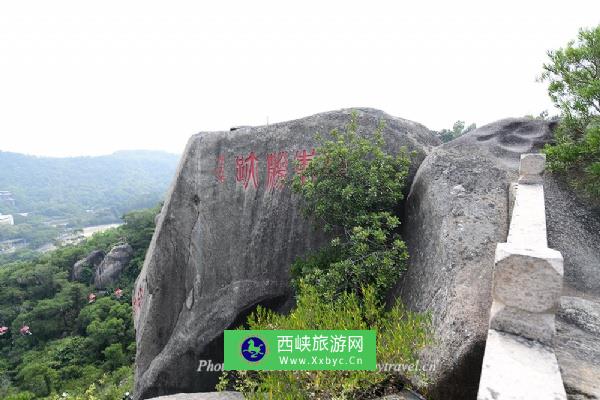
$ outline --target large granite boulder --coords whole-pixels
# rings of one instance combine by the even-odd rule
[[[282,310],[290,307],[289,266],[296,258],[326,243],[327,237],[301,215],[296,197],[282,179],[291,177],[311,156],[316,145],[314,133],[326,134],[349,123],[350,110],[340,110],[316,115],[298,120],[259,127],[242,127],[231,131],[199,133],[189,140],[175,179],[162,210],[142,271],[136,282],[133,302],[137,349],[135,375],[136,399],[175,393],[213,390],[219,372],[197,371],[200,360],[210,360],[215,364],[222,360],[223,330],[239,325],[250,311],[259,304]],[[385,123],[384,138],[390,152],[397,152],[403,146],[415,152],[413,173],[431,148],[439,143],[436,137],[422,125],[390,116],[377,110],[358,109],[358,122],[360,134],[371,134],[382,119]]]
[[[520,153],[536,151],[552,133],[548,122],[524,119],[507,119],[483,127],[433,150],[419,168],[406,203],[406,215],[403,232],[410,256],[408,270],[392,295],[399,297],[413,310],[431,312],[436,343],[421,354],[421,363],[430,371],[428,384],[419,382],[432,399],[476,399],[481,363],[487,334],[489,310],[491,305],[491,286],[496,244],[506,241],[508,229],[508,184],[517,178]]]
[[[78,281],[82,279],[82,274],[85,268],[89,268],[92,272],[101,264],[105,256],[104,251],[100,250],[95,250],[88,254],[85,258],[78,261],[73,265],[71,272],[71,279]]]
[[[506,241],[509,219],[508,188],[517,179],[520,154],[537,151],[551,138],[552,122],[526,119],[507,119],[483,127],[433,150],[419,168],[406,203],[406,220],[403,233],[411,256],[408,270],[394,292],[413,310],[428,311],[432,313],[436,344],[421,353],[421,362],[431,370],[429,383],[416,382],[428,391],[430,399],[475,399],[488,326],[494,256],[497,243]],[[600,382],[600,363],[596,352],[585,355],[590,346],[600,349],[600,336],[597,332],[583,329],[574,317],[567,319],[566,315],[578,315],[586,321],[596,319],[581,316],[593,309],[590,304],[574,307],[584,298],[594,300],[600,293],[600,227],[596,211],[581,204],[557,178],[547,173],[545,177],[546,206],[549,246],[562,252],[565,262],[565,294],[580,300],[563,302],[557,325],[556,352],[567,391],[573,399],[585,398],[571,395],[583,387],[588,391],[595,386],[586,382]],[[577,379],[586,381],[578,385]]]
[[[113,247],[105,257],[100,265],[95,269],[94,284],[97,289],[104,289],[117,282],[121,274],[133,256],[133,248],[128,244],[122,244]]]

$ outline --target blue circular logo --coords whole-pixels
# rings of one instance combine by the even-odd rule
[[[244,358],[248,361],[253,362],[257,362],[261,360],[265,356],[266,352],[266,345],[263,340],[257,337],[249,337],[242,342],[241,347],[241,353]]]

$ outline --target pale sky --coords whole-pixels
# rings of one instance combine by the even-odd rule
[[[182,151],[189,136],[199,131],[226,130],[235,125],[259,125],[294,119],[319,112],[348,107],[372,107],[421,123],[434,130],[450,127],[458,118],[481,125],[505,117],[537,114],[552,107],[544,84],[536,82],[548,49],[560,48],[575,37],[579,28],[600,24],[600,1],[362,1],[159,1],[47,1],[0,1],[0,150],[52,156],[98,155],[124,149],[158,149],[177,153]]]

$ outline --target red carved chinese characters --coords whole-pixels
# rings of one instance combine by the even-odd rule
[[[143,287],[139,287],[135,296],[132,301],[133,310],[136,314],[138,313],[143,301],[144,293],[144,289]]]
[[[236,182],[243,182],[244,189],[247,189],[248,185],[251,179],[255,189],[258,187],[258,182],[255,169],[257,164],[258,160],[254,152],[250,152],[248,157],[244,158],[244,156],[236,156]]]
[[[288,153],[284,151],[277,153],[271,153],[267,155],[267,190],[273,190],[276,188],[280,190],[283,188],[288,171]]]
[[[225,174],[224,172],[225,168],[225,164],[224,155],[220,155],[217,157],[216,166],[214,172],[216,178],[219,183],[224,183],[225,181]]]
[[[297,174],[302,174],[308,165],[311,160],[315,157],[316,153],[314,147],[309,154],[305,149],[300,152],[296,152],[296,160],[298,161],[298,165],[295,170]],[[301,176],[301,181],[303,185],[306,180],[306,176]]]
[[[267,180],[266,191],[282,190],[288,176],[289,154],[287,151],[279,151],[267,154],[266,159]],[[258,174],[258,165],[259,159],[253,151],[245,155],[238,155],[235,159],[235,176],[236,182],[242,183],[245,191],[251,182],[255,189],[259,187]],[[305,149],[296,152],[295,159],[298,163],[294,171],[298,174],[302,174],[306,169],[310,162],[316,156],[316,152],[313,147],[310,152]],[[213,171],[218,183],[224,183],[226,179],[225,170],[225,160],[223,155],[218,155],[216,161],[216,167]],[[306,182],[307,177],[302,175],[301,180],[303,184]]]

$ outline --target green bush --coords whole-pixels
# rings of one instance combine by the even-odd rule
[[[577,40],[569,42],[566,47],[548,53],[551,62],[545,64],[541,80],[549,82],[548,93],[555,104],[561,111],[561,121],[555,133],[555,142],[545,147],[549,169],[566,174],[573,186],[582,193],[597,201],[600,196],[600,26],[592,29],[584,29],[580,30]]]
[[[126,392],[132,393],[133,387],[133,371],[131,367],[122,367],[110,374],[106,374],[99,376],[94,379],[94,383],[87,384],[83,390],[67,391],[67,399],[72,400],[122,400]],[[50,397],[51,400],[63,400],[62,394],[56,394]]]
[[[294,177],[293,190],[302,196],[304,213],[321,227],[336,234],[328,248],[294,264],[292,272],[296,279],[300,278],[319,288],[324,297],[331,299],[341,293],[348,291],[359,293],[363,286],[374,286],[380,298],[397,281],[408,257],[405,245],[398,233],[400,222],[397,213],[399,203],[403,198],[403,192],[410,163],[409,155],[404,149],[395,157],[384,152],[383,127],[382,123],[371,136],[359,136],[356,115],[353,115],[350,122],[343,131],[332,130],[330,140],[318,136],[319,152],[302,173]]]
[[[21,382],[21,388],[22,388],[33,393],[39,397],[49,396],[56,386],[58,379],[58,373],[48,364],[41,362],[31,362],[24,365],[17,376],[17,380]]]
[[[353,292],[341,294],[335,302],[325,300],[314,286],[304,283],[300,283],[296,308],[289,315],[281,315],[260,307],[248,318],[248,328],[257,330],[276,329],[303,330],[317,329],[340,330],[377,330],[377,362],[386,364],[417,365],[416,352],[429,342],[428,330],[429,320],[428,316],[409,312],[399,303],[387,311],[377,297],[375,288],[369,286],[363,290],[360,296]],[[233,376],[226,376],[219,385],[222,390],[232,384],[234,389],[242,391],[245,395],[262,399],[261,395],[268,394],[271,399],[301,399],[362,398],[379,385],[392,379],[394,374],[389,372],[367,371],[307,371],[245,372],[239,371]],[[426,378],[420,371],[407,371],[406,377],[419,375],[421,379]]]
[[[35,394],[34,393],[25,391],[26,392],[21,392],[17,394],[12,394],[5,397],[5,400],[31,400],[35,398]]]

